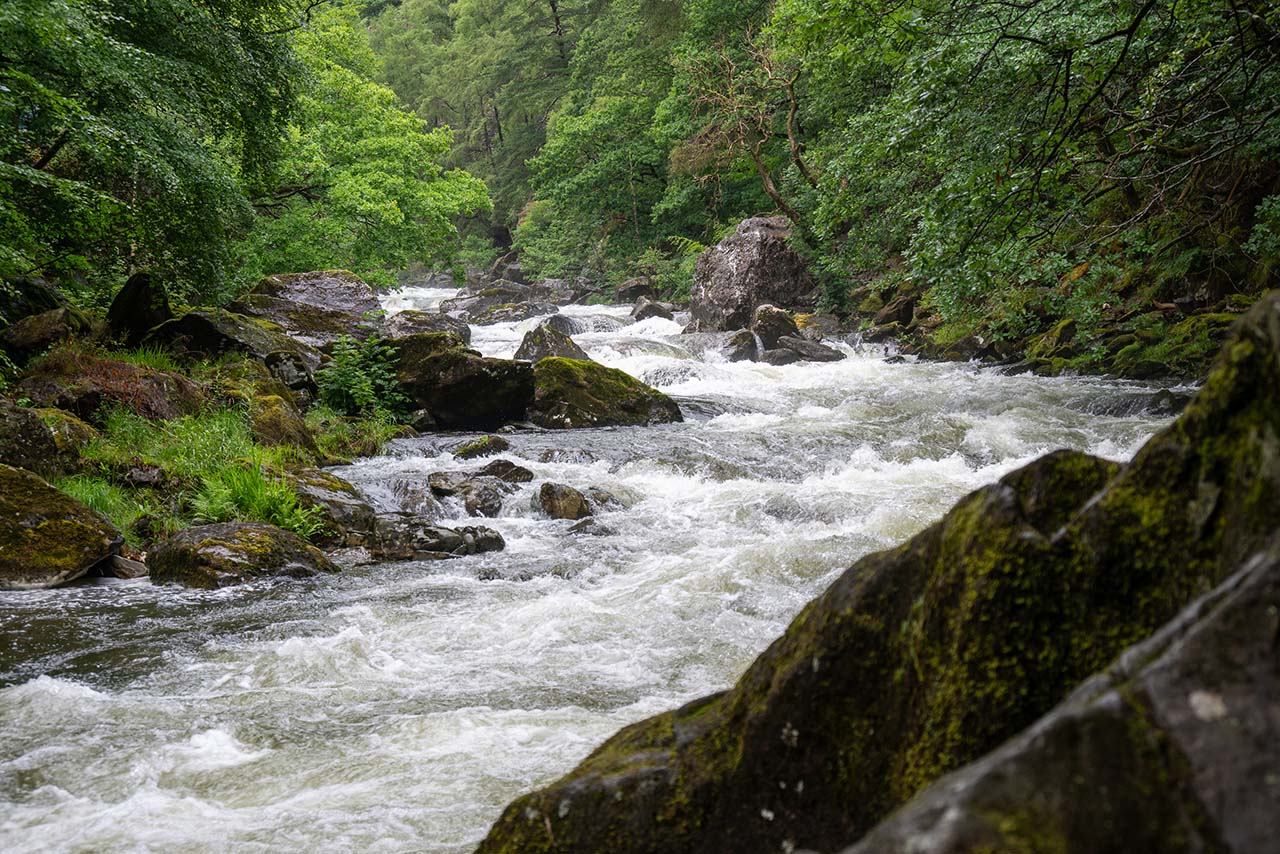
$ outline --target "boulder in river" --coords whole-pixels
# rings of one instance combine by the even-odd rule
[[[385,322],[385,331],[388,338],[401,338],[420,333],[453,333],[461,339],[463,343],[469,343],[471,339],[470,325],[464,321],[444,313],[415,310],[404,310],[389,316]]]
[[[474,554],[489,551],[498,551],[505,548],[505,542],[499,533],[486,527],[471,526],[455,529],[435,525],[427,518],[408,513],[379,515],[374,534],[367,547],[371,555],[385,560],[417,560]]]
[[[508,484],[517,484],[531,482],[534,478],[533,472],[506,459],[501,459],[490,462],[479,471],[479,475],[494,477]]]
[[[759,361],[768,364],[776,366],[783,366],[793,364],[802,361],[801,355],[795,351],[790,349],[772,349],[764,352],[759,356]]]
[[[315,538],[322,545],[363,546],[374,529],[376,514],[354,485],[330,472],[315,468],[302,468],[289,472],[285,477],[289,485],[297,495],[301,506],[318,510],[324,525],[324,531]]]
[[[778,340],[778,347],[796,352],[803,361],[820,362],[832,362],[846,359],[845,353],[822,344],[797,337],[784,336]]]
[[[512,323],[530,319],[536,317],[556,314],[559,309],[555,304],[543,302],[521,302],[493,306],[477,312],[472,313],[469,319],[470,323],[480,326],[491,325],[501,323]]]
[[[250,292],[230,306],[232,311],[271,322],[285,330],[291,337],[312,347],[325,348],[344,336],[364,337],[381,324],[375,317],[381,310],[380,304],[371,287],[356,274],[344,269],[268,276],[260,281]]]
[[[653,317],[657,317],[667,320],[672,320],[674,316],[673,308],[669,305],[655,301],[646,297],[641,297],[635,302],[630,317],[636,321],[642,321]]]
[[[805,262],[786,242],[791,234],[791,224],[784,216],[749,218],[740,223],[735,233],[701,254],[696,262],[690,307],[693,319],[691,331],[707,332],[746,329],[756,306],[768,303],[785,307],[801,301],[814,287]]]
[[[111,334],[128,346],[137,346],[151,329],[173,318],[174,314],[169,301],[168,294],[161,281],[147,272],[139,272],[131,276],[114,298],[107,312],[106,321]]]
[[[413,404],[414,408],[427,411],[441,429],[490,430],[509,422],[522,420],[534,394],[534,368],[526,362],[484,357],[464,347],[457,337],[449,334],[436,333],[415,335],[393,342],[397,353],[396,367],[398,388]]]
[[[86,314],[73,306],[65,306],[24,318],[0,330],[0,346],[16,364],[23,364],[61,343],[83,339],[92,334],[92,323]]]
[[[732,688],[624,728],[560,780],[511,803],[479,848],[481,854],[546,849],[564,852],[835,850],[855,842],[930,782],[998,747],[1057,705],[1078,683],[1172,619],[1199,595],[1221,583],[1273,541],[1280,512],[1280,296],[1277,291],[1244,315],[1198,394],[1177,421],[1156,434],[1125,467],[1072,451],[1055,452],[962,499],[943,519],[896,548],[866,556],[834,581],[747,670]],[[1147,790],[1149,799],[1167,799],[1164,815],[1203,816],[1182,783]],[[1206,698],[1185,697],[1181,712],[1229,717],[1236,694],[1208,688]],[[1221,655],[1203,662],[1206,685],[1231,685],[1238,660]],[[1045,745],[1088,772],[1086,746],[1065,738]],[[1193,773],[1175,754],[1143,739],[1173,763],[1179,782]],[[1255,691],[1246,715],[1276,714]],[[1151,731],[1171,725],[1145,714],[1129,722]],[[1112,781],[1089,775],[1093,797],[1105,797]],[[1049,823],[1067,807],[1033,800]],[[1274,610],[1264,631],[1274,669]],[[1041,824],[1035,811],[1010,818]],[[1231,769],[1210,770],[1229,786]],[[1105,736],[1103,728],[1075,731]]]
[[[545,322],[526,334],[513,357],[519,360],[534,362],[546,357],[558,357],[583,360],[590,360],[590,356],[566,334]]]
[[[101,562],[118,553],[123,543],[123,536],[105,517],[25,469],[0,464],[0,590],[48,588],[80,578]]]
[[[99,423],[107,408],[118,406],[149,419],[171,419],[197,412],[206,400],[203,386],[179,374],[133,364],[91,351],[65,346],[56,350],[34,363],[18,386],[19,392],[39,406],[65,410],[91,423]]]
[[[733,333],[725,343],[722,350],[727,361],[733,362],[748,361],[755,361],[759,359],[762,351],[759,340],[751,330],[744,329]]]
[[[320,550],[292,532],[264,523],[230,522],[191,527],[170,536],[152,549],[148,556],[151,580],[157,583],[173,583],[195,588],[214,589],[268,577],[304,578],[321,573],[335,573],[339,570]]]
[[[755,335],[763,351],[778,349],[780,339],[784,337],[798,337],[799,331],[796,322],[788,312],[773,305],[765,304],[755,308],[749,328]]]
[[[550,518],[576,520],[591,516],[593,512],[589,502],[582,492],[568,485],[550,482],[546,482],[541,485],[535,499],[535,506],[541,508]]]
[[[467,514],[471,516],[496,517],[501,512],[505,493],[511,491],[511,485],[502,479],[482,474],[476,475],[464,472],[436,472],[428,476],[428,485],[433,495],[440,498],[455,498],[461,501]]]
[[[667,396],[623,372],[587,361],[559,358],[545,358],[533,365],[534,395],[529,411],[530,420],[542,427],[555,428],[648,425],[682,421],[679,406]]]
[[[491,435],[486,435],[465,442],[452,448],[451,452],[456,459],[471,459],[489,456],[506,451],[510,446],[510,442],[501,436]]]

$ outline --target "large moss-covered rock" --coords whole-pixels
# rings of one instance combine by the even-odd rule
[[[255,396],[252,400],[249,411],[253,436],[259,444],[275,447],[291,447],[300,449],[313,457],[319,455],[314,437],[292,399],[281,395],[268,394]]]
[[[49,476],[59,473],[64,469],[62,456],[53,435],[35,410],[16,406],[0,397],[0,463]]]
[[[447,429],[490,430],[508,422],[522,420],[533,397],[533,368],[527,363],[504,359],[488,358],[464,347],[460,339],[450,334],[417,334],[395,341],[398,389],[412,401],[414,409],[428,411],[438,426]]]
[[[66,306],[69,302],[56,288],[43,279],[30,277],[17,277],[0,281],[0,329],[26,317]]]
[[[587,361],[559,358],[544,358],[533,366],[534,396],[528,415],[534,423],[547,428],[571,428],[608,426],[647,425],[682,421],[682,417],[678,406],[668,397],[622,371]]]
[[[15,363],[23,364],[60,343],[84,339],[92,332],[92,324],[88,316],[73,306],[65,306],[21,319],[0,331],[0,345]]]
[[[755,307],[767,303],[785,307],[797,305],[815,286],[804,261],[787,243],[792,228],[786,217],[756,218],[744,220],[734,233],[700,255],[696,262],[690,307],[693,319],[691,331],[709,332],[746,329]]]
[[[361,546],[367,543],[375,525],[376,513],[353,484],[323,469],[305,468],[287,473],[286,480],[297,495],[302,506],[319,510],[325,529],[314,539],[323,545]]]
[[[179,374],[133,364],[91,351],[68,347],[57,349],[33,365],[19,384],[19,392],[39,406],[64,410],[91,423],[101,423],[101,416],[108,407],[119,406],[144,417],[154,419],[172,419],[198,411],[206,399],[201,385]]]
[[[535,362],[543,358],[558,357],[590,361],[589,355],[565,333],[545,323],[544,323],[526,333],[513,357],[519,360]]]
[[[976,851],[1139,852],[1271,851],[1280,835],[1276,771],[1280,764],[1280,674],[1276,664],[1277,614],[1280,610],[1280,547],[1279,543],[1255,556],[1245,568],[1188,608],[1153,637],[1125,651],[1109,668],[1085,682],[1070,697],[1021,735],[992,754],[934,783],[845,854],[965,854]]]
[[[782,850],[791,846],[830,850],[852,843],[933,779],[990,751],[1051,709],[1073,686],[1175,616],[1187,603],[1222,580],[1273,536],[1280,513],[1280,294],[1271,294],[1243,317],[1200,392],[1178,421],[1157,435],[1123,468],[1073,452],[1055,453],[966,497],[937,523],[901,546],[860,560],[803,610],[785,634],[757,659],[732,689],[625,728],[566,777],[511,804],[494,827],[480,852]]]
[[[313,373],[320,363],[322,355],[315,349],[290,337],[283,328],[272,322],[218,309],[200,309],[188,312],[153,329],[147,336],[144,343],[171,348],[197,358],[215,359],[229,353],[244,354],[265,365],[272,374],[294,392],[314,389]]]
[[[0,589],[27,589],[53,587],[81,577],[96,565],[118,553],[123,543],[122,535],[105,517],[52,486],[38,476],[25,470],[0,463]]]
[[[169,301],[167,292],[160,280],[145,272],[132,275],[114,298],[107,313],[106,322],[112,334],[131,347],[140,343],[151,329],[173,318],[174,314]]]
[[[471,333],[469,323],[441,312],[431,312],[419,310],[404,310],[390,316],[385,321],[385,332],[388,338],[403,338],[411,335],[425,333],[451,333],[456,335],[465,343],[470,343]]]
[[[171,536],[151,550],[148,556],[151,580],[157,583],[174,583],[194,588],[215,589],[261,578],[278,576],[298,578],[339,571],[320,550],[293,533],[264,523],[232,522],[191,527]]]
[[[371,287],[358,276],[346,270],[332,270],[302,273],[275,275],[264,278],[246,295],[229,307],[233,311],[277,324],[294,338],[312,347],[323,348],[345,335],[363,337],[380,326],[377,315],[381,307]]]

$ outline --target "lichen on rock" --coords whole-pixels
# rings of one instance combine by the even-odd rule
[[[294,533],[263,523],[231,522],[191,527],[174,534],[152,549],[148,557],[151,580],[157,583],[173,583],[195,588],[214,589],[267,577],[303,578],[322,573],[334,573],[339,570],[321,551]]]

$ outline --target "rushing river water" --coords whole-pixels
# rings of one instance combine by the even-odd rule
[[[201,592],[114,581],[49,591],[0,593],[0,852],[458,852],[470,850],[511,798],[564,772],[623,725],[728,685],[804,605],[859,556],[898,542],[934,520],[962,495],[1052,448],[1070,447],[1124,460],[1165,420],[1142,410],[1152,388],[1101,379],[1014,377],[964,364],[886,363],[881,352],[854,351],[841,363],[779,367],[723,361],[700,336],[681,338],[679,324],[658,319],[625,326],[626,307],[571,307],[564,310],[594,330],[574,337],[594,358],[656,384],[683,405],[687,423],[656,428],[514,433],[509,457],[537,474],[489,523],[507,539],[506,551],[450,561],[350,566],[340,576]],[[400,509],[436,470],[474,470],[488,461],[459,462],[441,449],[458,437],[395,441],[386,455],[341,469],[381,509]],[[530,508],[535,486],[545,480],[605,488],[628,506],[601,513],[595,534],[575,534]],[[489,355],[510,356],[533,321],[474,329],[473,345]],[[436,305],[446,292],[412,288],[387,299],[388,310]],[[466,518],[446,504],[446,520]]]

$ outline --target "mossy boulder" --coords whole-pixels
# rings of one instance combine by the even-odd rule
[[[590,356],[566,334],[544,322],[534,329],[526,333],[514,355],[517,360],[535,362],[543,358],[558,357],[590,361]]]
[[[285,474],[285,479],[296,494],[302,506],[319,510],[325,529],[313,539],[324,545],[361,546],[366,544],[375,527],[376,513],[354,485],[329,471],[313,468],[302,468]]]
[[[38,473],[47,476],[53,476],[64,471],[63,457],[53,435],[35,410],[17,406],[4,399],[0,399],[0,463]]]
[[[275,447],[295,447],[313,457],[318,456],[319,452],[312,434],[291,398],[273,394],[254,396],[249,411],[253,436],[259,444]]]
[[[1188,603],[1223,580],[1274,535],[1280,512],[1280,293],[1270,295],[1242,318],[1198,395],[1176,422],[1154,436],[1125,468],[1075,452],[1056,452],[964,498],[942,520],[897,548],[863,557],[803,610],[780,639],[755,661],[732,689],[625,728],[558,782],[513,802],[494,826],[479,852],[780,850],[793,847],[832,850],[853,842],[931,781],[997,747],[1051,709],[1079,682],[1174,617]]]
[[[528,417],[535,423],[546,428],[568,428],[662,424],[682,421],[678,405],[665,395],[623,372],[588,361],[559,358],[545,358],[533,365],[534,394]]]
[[[23,318],[0,331],[0,345],[15,363],[23,364],[60,343],[85,339],[91,334],[93,326],[88,316],[74,306],[65,306]]]
[[[412,401],[414,409],[427,411],[441,429],[490,430],[509,422],[522,420],[533,397],[533,368],[527,363],[512,360],[488,358],[464,347],[457,336],[442,333],[414,335],[394,341],[398,390]]]
[[[173,349],[194,358],[216,359],[230,353],[243,354],[265,365],[269,371],[292,391],[314,391],[313,373],[320,364],[322,356],[316,349],[289,336],[283,328],[272,322],[219,309],[199,309],[190,311],[153,329],[144,339],[144,343]]]
[[[139,272],[130,277],[114,298],[107,313],[106,320],[110,332],[128,346],[134,346],[141,342],[150,330],[175,317],[169,301],[168,294],[160,280],[145,272]]]
[[[118,553],[123,543],[123,536],[105,517],[52,486],[34,473],[0,463],[0,590],[31,589],[53,587],[82,577],[98,564]]]
[[[485,457],[500,453],[509,449],[510,443],[500,436],[492,435],[486,435],[465,442],[451,449],[453,456],[459,459],[472,459]]]
[[[100,435],[96,429],[70,413],[56,408],[41,408],[34,410],[52,437],[64,470],[72,470],[78,467],[80,452]]]
[[[432,312],[417,310],[404,310],[389,316],[385,322],[385,333],[388,338],[402,338],[421,333],[451,333],[456,335],[465,343],[469,343],[471,339],[470,325],[464,321],[441,312]]]
[[[302,273],[275,275],[264,278],[247,294],[229,307],[232,311],[276,324],[297,340],[317,349],[327,347],[343,336],[364,337],[380,328],[381,322],[377,316],[381,307],[371,287],[356,274],[344,269]]]
[[[321,551],[294,533],[263,523],[232,522],[191,527],[169,537],[152,549],[148,556],[151,580],[156,583],[172,583],[195,588],[214,589],[268,577],[304,578],[321,573],[335,573],[339,570]]]
[[[17,322],[23,318],[66,306],[70,303],[55,287],[45,280],[34,277],[16,277],[0,281],[0,328]]]
[[[199,384],[180,374],[133,364],[97,352],[65,346],[55,350],[33,364],[18,385],[19,392],[40,407],[62,409],[90,423],[100,424],[106,409],[117,405],[148,419],[171,419],[197,412],[206,400],[205,389]]]

